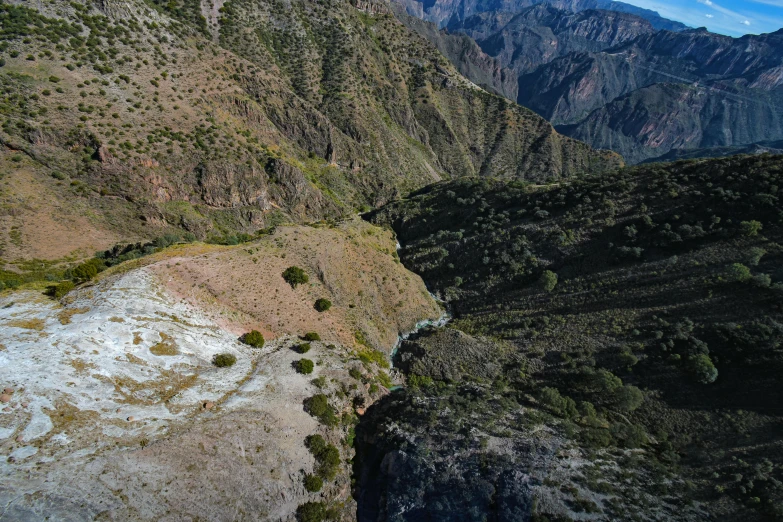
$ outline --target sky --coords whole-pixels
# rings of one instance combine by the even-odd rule
[[[746,34],[756,34],[773,32],[783,27],[783,0],[621,0],[627,3],[656,11],[663,17],[678,21],[693,27],[706,27],[710,31],[737,37]]]

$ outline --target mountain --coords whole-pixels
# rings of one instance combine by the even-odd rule
[[[458,23],[450,23],[447,28],[449,32],[463,33],[473,38],[487,54],[498,59],[501,65],[520,75],[534,71],[541,65],[573,52],[597,52],[630,41],[642,35],[656,32],[650,23],[637,16],[616,12],[589,10],[572,13],[543,4],[539,4],[515,14],[500,12],[490,12],[472,16]],[[525,87],[524,92],[530,91],[530,87]]]
[[[408,0],[393,0],[405,7],[408,14],[433,23],[440,27],[460,22],[474,15],[489,12],[517,13],[534,5],[546,5],[558,9],[576,12],[587,10],[600,10],[613,11],[631,14],[642,18],[651,23],[654,28],[659,30],[680,31],[688,29],[684,24],[663,18],[657,12],[614,0],[546,0],[542,1],[532,0],[440,0],[429,1]]]
[[[335,0],[328,7],[302,2],[282,11],[268,4],[231,1],[203,14],[197,5],[106,2],[97,5],[3,6],[2,76],[4,120],[0,140],[4,147],[4,186],[3,258],[57,259],[78,251],[81,256],[123,240],[136,241],[172,231],[187,231],[198,237],[219,239],[285,222],[339,218],[360,207],[381,204],[396,195],[437,180],[470,174],[543,180],[594,172],[620,164],[620,158],[557,134],[544,119],[465,80],[434,47],[397,21],[383,4],[359,5]]]
[[[359,471],[358,509],[368,520],[452,518],[467,512],[466,519],[569,520],[586,516],[615,520],[773,519],[783,514],[779,445],[783,324],[780,217],[778,208],[783,156],[762,155],[688,161],[627,168],[608,175],[543,186],[469,179],[435,184],[369,214],[370,221],[393,228],[401,242],[400,259],[445,301],[453,319],[445,328],[426,330],[400,346],[394,366],[407,374],[408,387],[376,403],[357,429]]]
[[[658,30],[652,23],[634,14],[596,10],[581,10],[582,5],[564,11],[549,4],[539,4],[514,12],[504,10],[488,11],[452,19],[446,27],[449,34],[464,34],[472,38],[494,63],[505,71],[500,77],[518,76],[517,101],[548,119],[563,133],[601,148],[615,150],[632,164],[665,155],[670,149],[700,149],[743,146],[765,140],[783,139],[782,112],[783,98],[783,32],[733,38],[698,29],[678,31]],[[512,91],[505,87],[494,90],[508,94]],[[459,67],[460,57],[448,56]],[[470,77],[470,67],[463,71]]]
[[[778,141],[764,141],[751,144],[746,146],[730,147],[718,147],[703,149],[672,149],[666,155],[648,160],[644,163],[659,162],[667,162],[685,159],[696,159],[700,158],[730,156],[742,154],[783,154],[783,140]]]

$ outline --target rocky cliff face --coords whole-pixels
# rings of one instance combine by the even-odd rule
[[[485,53],[518,76],[517,101],[548,119],[563,133],[589,143],[596,148],[609,148],[620,153],[631,163],[664,155],[671,149],[699,149],[743,146],[767,139],[783,139],[781,120],[783,101],[783,31],[762,35],[749,35],[738,39],[711,33],[703,29],[678,31],[658,30],[654,21],[626,12],[583,10],[586,4],[556,3],[552,5],[539,4],[511,14],[508,6],[464,17],[451,17],[448,31],[463,33],[473,38]]]
[[[430,1],[408,0],[393,0],[398,4],[403,5],[409,14],[434,23],[441,27],[447,26],[451,23],[458,23],[474,15],[489,12],[517,13],[526,8],[539,4],[573,12],[595,9],[633,14],[650,22],[655,29],[664,29],[672,31],[681,31],[688,28],[684,24],[663,18],[656,12],[618,1],[608,0],[455,0],[438,0]]]
[[[463,21],[449,24],[448,29],[453,32],[462,32],[475,39],[481,48],[489,55],[497,58],[502,66],[510,68],[518,75],[530,72],[542,65],[571,52],[598,51],[629,41],[641,35],[655,32],[651,24],[644,19],[628,14],[592,10],[575,13],[566,12],[540,3],[511,17],[508,13],[496,12],[475,15]],[[534,91],[528,87],[524,89],[525,93]]]

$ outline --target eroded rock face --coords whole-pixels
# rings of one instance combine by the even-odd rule
[[[309,381],[318,375],[341,378],[339,358],[347,353],[339,347],[328,350],[323,343],[312,342],[312,356],[323,359],[312,376],[297,375],[291,364],[299,355],[289,349],[298,339],[282,336],[257,351],[238,342],[237,337],[161,289],[153,274],[143,268],[74,294],[64,309],[54,302],[44,302],[30,294],[17,295],[2,314],[2,382],[13,382],[18,391],[4,396],[11,409],[0,416],[0,446],[5,457],[0,464],[5,479],[0,489],[6,516],[16,520],[37,520],[42,514],[56,520],[83,520],[98,516],[126,520],[178,520],[195,517],[219,520],[235,509],[263,518],[289,518],[299,504],[318,497],[303,490],[302,475],[312,470],[314,460],[303,444],[307,435],[321,431],[329,440],[335,437],[303,410],[302,401],[318,391]],[[210,362],[215,353],[235,353],[238,362],[230,368],[215,368]],[[325,490],[335,499],[347,488],[348,476],[345,470]],[[175,350],[156,349],[165,342]]]
[[[501,372],[505,348],[495,342],[485,339],[477,339],[456,329],[446,328],[431,328],[411,339],[402,342],[395,359],[395,366],[407,374],[427,375],[439,381],[457,382],[462,380],[465,374],[491,380]]]
[[[5,478],[0,488],[0,503],[7,507],[4,515],[14,520],[91,520],[98,516],[110,520],[259,519],[292,520],[297,507],[305,502],[325,500],[339,506],[344,520],[356,516],[348,466],[343,465],[318,494],[305,491],[303,477],[315,470],[315,460],[305,445],[306,436],[318,433],[339,449],[341,461],[351,457],[353,451],[343,443],[350,426],[327,427],[305,410],[305,400],[322,392],[337,416],[360,413],[387,394],[378,364],[360,361],[355,332],[363,332],[363,341],[381,349],[391,345],[399,330],[440,311],[421,282],[394,261],[392,234],[361,222],[338,228],[280,227],[279,234],[257,242],[229,248],[193,245],[144,258],[146,266],[114,275],[105,273],[87,288],[76,289],[58,303],[33,290],[0,297],[0,402],[0,472]],[[293,289],[281,278],[282,269],[292,263],[300,264],[311,274],[312,284]],[[311,330],[323,340],[311,341],[306,357],[316,363],[310,375],[299,374],[293,364],[304,356],[294,349]],[[252,329],[262,330],[267,341],[261,350],[240,343],[240,335]],[[224,352],[236,356],[235,365],[216,368],[213,357]],[[315,297],[327,297],[335,303],[325,314],[313,309]]]

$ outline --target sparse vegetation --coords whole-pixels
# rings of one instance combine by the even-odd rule
[[[298,373],[307,375],[312,373],[314,368],[314,364],[312,360],[306,359],[302,358],[304,359],[300,359],[294,363],[295,368]]]
[[[319,393],[312,397],[306,399],[304,405],[307,412],[314,417],[318,418],[320,422],[328,426],[333,426],[337,425],[338,421],[336,413],[330,404],[329,404],[327,396],[322,393]]]
[[[339,471],[340,463],[340,456],[339,451],[334,445],[326,443],[325,439],[319,434],[308,436],[305,441],[307,447],[316,459],[316,468],[315,470],[317,477],[327,482],[333,480]]]
[[[323,486],[323,479],[316,475],[310,474],[306,474],[304,480],[304,486],[306,491],[311,492],[317,492],[321,490]]]
[[[305,271],[298,267],[294,266],[290,266],[284,271],[282,275],[283,279],[295,289],[299,285],[308,283],[309,278]]]
[[[242,342],[246,344],[255,348],[261,348],[265,345],[265,340],[262,334],[259,331],[253,330],[246,333],[242,337]]]
[[[61,299],[71,291],[75,288],[75,284],[71,281],[64,281],[56,285],[53,285],[48,288],[48,294],[55,299]]]
[[[233,366],[236,362],[236,356],[232,354],[228,353],[223,353],[217,354],[213,357],[213,364],[220,368]]]
[[[429,467],[452,454],[443,445],[470,446],[472,438],[455,434],[456,429],[487,431],[504,440],[529,439],[531,425],[545,424],[576,444],[582,453],[612,452],[614,448],[645,448],[619,483],[606,468],[595,474],[612,483],[615,500],[598,505],[570,492],[569,508],[624,520],[639,502],[634,493],[646,487],[645,473],[660,474],[675,482],[689,480],[690,486],[655,495],[654,505],[663,505],[676,495],[683,506],[693,498],[717,500],[715,483],[722,487],[716,513],[728,513],[730,502],[756,506],[719,479],[743,457],[759,465],[762,452],[750,451],[721,434],[732,424],[751,437],[765,437],[765,415],[774,415],[775,379],[770,372],[783,368],[783,359],[770,338],[782,334],[780,310],[773,306],[783,285],[775,263],[783,254],[780,218],[774,207],[760,202],[778,200],[771,191],[783,181],[780,157],[754,156],[636,167],[562,186],[532,190],[520,184],[479,180],[458,180],[437,184],[367,216],[372,221],[393,226],[404,246],[401,262],[421,275],[433,291],[445,297],[455,318],[451,325],[468,335],[494,339],[506,348],[487,352],[487,362],[476,364],[468,348],[491,350],[490,346],[462,340],[444,349],[449,358],[439,356],[437,335],[426,331],[399,349],[407,358],[398,366],[406,372],[407,388],[392,395],[374,421],[382,426],[368,429],[379,438],[393,418],[398,436],[378,443],[390,452],[408,439],[427,449],[411,459]],[[461,465],[459,473],[474,465],[501,475],[505,466],[477,450],[482,460]],[[783,498],[783,489],[767,493],[768,503]],[[571,476],[563,487],[570,488],[579,478]],[[471,488],[448,498],[475,494]],[[683,411],[700,411],[698,421]],[[437,413],[449,409],[448,420]]]
[[[325,312],[329,310],[332,306],[332,302],[325,298],[320,298],[315,301],[314,308],[319,312]]]

